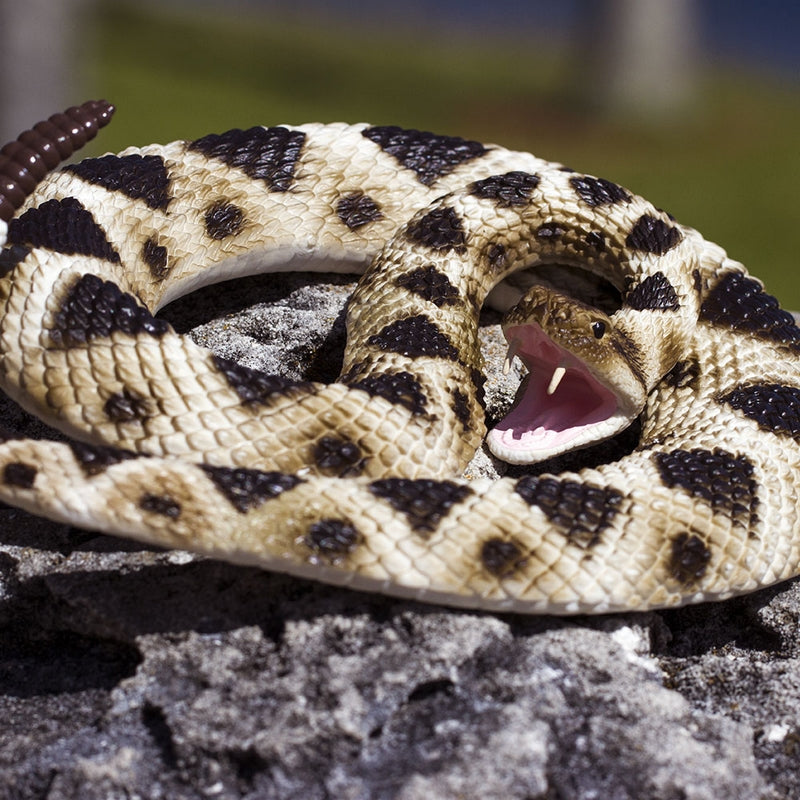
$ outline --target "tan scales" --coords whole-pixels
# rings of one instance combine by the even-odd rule
[[[800,479],[800,330],[725,251],[620,187],[502,147],[387,127],[312,124],[259,129],[130,150],[49,174],[0,229],[3,240],[0,331],[0,383],[19,404],[88,446],[10,439],[0,445],[0,499],[38,514],[93,529],[361,589],[453,605],[537,613],[609,612],[725,598],[791,577],[800,570],[798,486]],[[479,388],[478,312],[491,288],[515,271],[551,265],[599,276],[620,298],[615,309],[601,310],[545,282],[512,312],[509,324],[534,325],[536,347],[557,349],[541,385],[565,413],[570,386],[617,385],[620,393],[603,438],[641,414],[642,435],[635,450],[614,463],[559,475],[467,481],[459,476],[485,435]],[[194,287],[252,272],[301,268],[367,270],[349,304],[347,347],[340,382],[327,386],[265,376],[213,356],[150,315]],[[555,432],[512,432],[507,440],[560,438]],[[0,210],[19,203],[8,194]]]

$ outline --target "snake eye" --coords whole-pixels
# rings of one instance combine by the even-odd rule
[[[597,340],[601,339],[604,335],[606,331],[606,326],[604,322],[600,321],[595,321],[591,326],[594,335]]]

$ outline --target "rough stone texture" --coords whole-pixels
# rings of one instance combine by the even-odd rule
[[[0,800],[38,798],[170,798],[328,799],[603,800],[773,800],[800,796],[800,588],[794,582],[726,603],[661,613],[560,620],[459,612],[346,591],[173,552],[161,552],[37,519],[4,506],[0,510]],[[282,276],[244,281],[231,290],[210,289],[167,311],[168,317],[225,356],[268,370],[281,361],[289,378],[331,379],[341,347],[341,308],[348,286]],[[29,436],[41,428],[9,402],[1,408],[5,425]],[[508,403],[510,388],[491,382],[492,404]],[[487,327],[487,349],[502,361],[504,349]],[[270,302],[247,309],[256,293]]]

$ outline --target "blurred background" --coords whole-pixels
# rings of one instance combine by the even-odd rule
[[[490,3],[467,0],[153,0],[0,0],[0,141],[7,141],[42,117],[92,97],[105,97],[118,105],[117,117],[94,145],[94,153],[251,125],[341,120],[403,125],[505,144],[623,183],[697,228],[748,266],[787,307],[800,310],[798,189],[800,176],[800,5],[794,0],[761,0],[757,3],[732,3],[728,0],[494,0]]]

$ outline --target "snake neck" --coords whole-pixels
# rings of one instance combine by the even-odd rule
[[[637,399],[623,404],[619,423],[608,433],[599,432],[597,442],[615,433],[638,416],[651,389],[674,364],[697,312],[695,292],[688,279],[673,287],[660,271],[654,271],[654,252],[644,249],[634,256],[618,219],[611,210],[598,209],[592,223],[601,227],[593,230],[566,205],[531,202],[540,182],[523,173],[510,173],[474,183],[465,192],[449,195],[416,216],[385,246],[352,295],[347,316],[347,345],[340,382],[355,388],[380,389],[400,397],[429,435],[450,454],[451,466],[461,471],[484,439],[485,428],[481,386],[483,365],[477,334],[479,312],[490,291],[508,276],[523,269],[563,263],[606,274],[624,297],[620,308],[609,318],[615,332],[610,345],[617,371],[629,376],[635,390],[626,394]],[[672,233],[668,258],[690,264],[695,257],[693,245],[666,222],[646,214],[653,209],[643,203],[647,224]],[[514,201],[486,208],[499,194]],[[583,346],[576,358],[594,352]],[[544,336],[556,336],[556,330],[543,330]],[[559,174],[548,179],[564,180]]]

